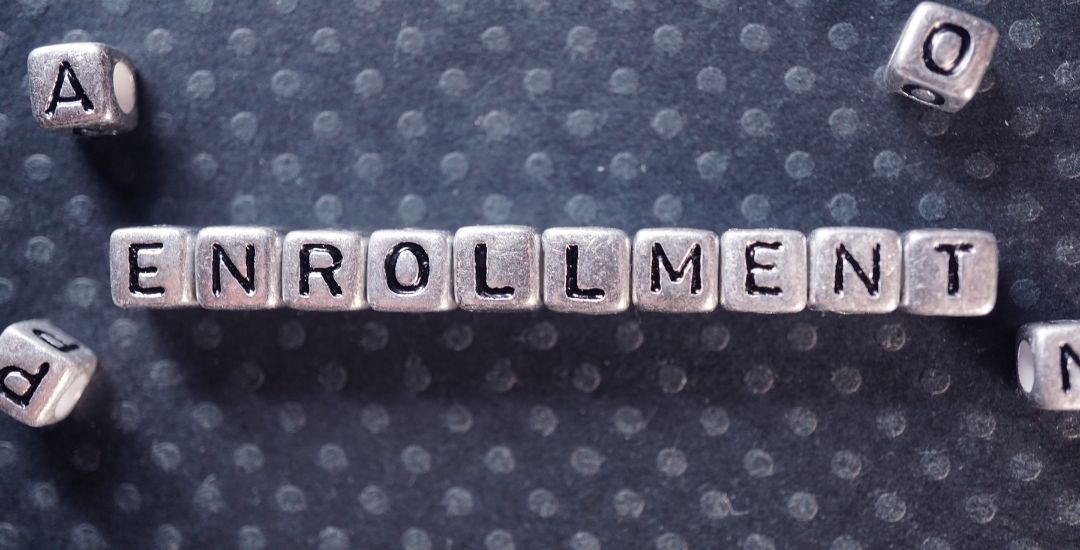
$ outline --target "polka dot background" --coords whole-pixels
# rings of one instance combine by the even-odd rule
[[[997,56],[977,98],[957,115],[934,112],[882,89],[883,66],[913,2],[740,1],[362,0],[182,0],[8,0],[0,9],[0,251],[0,309],[6,322],[45,315],[96,348],[102,367],[70,420],[39,431],[0,421],[0,548],[144,548],[655,549],[1065,548],[1075,540],[1080,513],[1076,450],[1080,416],[1034,411],[1020,399],[1012,379],[1012,338],[1020,322],[1072,317],[1078,309],[1080,125],[1077,2],[960,2],[1002,31]],[[992,316],[967,320],[883,316],[623,315],[601,318],[552,315],[243,313],[122,311],[109,303],[107,237],[115,227],[158,223],[377,228],[416,226],[449,229],[472,224],[654,226],[795,228],[847,224],[894,228],[961,227],[993,230],[1001,245],[1001,294]],[[138,70],[142,124],[129,136],[88,141],[36,129],[26,99],[25,56],[35,45],[78,40],[105,41],[132,56]]]

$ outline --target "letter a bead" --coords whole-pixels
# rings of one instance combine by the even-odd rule
[[[27,425],[38,427],[55,423],[66,418],[80,398],[97,366],[97,358],[89,348],[45,319],[36,319],[12,324],[0,334],[0,410]]]
[[[84,135],[115,134],[132,130],[137,124],[136,85],[133,65],[127,57],[111,47],[97,43],[68,43],[36,48],[29,54],[27,64],[31,103],[34,118],[43,129],[67,129]]]

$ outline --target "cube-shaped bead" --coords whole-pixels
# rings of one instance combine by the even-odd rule
[[[1038,407],[1051,410],[1080,410],[1080,321],[1070,320],[1028,324],[1021,327],[1018,334],[1016,353],[1018,384],[1022,393]]]
[[[535,310],[542,306],[540,264],[541,260],[540,237],[533,228],[522,226],[472,226],[459,228],[454,237],[453,253],[454,269],[454,292],[459,308],[469,311],[520,311]]]
[[[448,232],[435,230],[401,229],[397,230],[380,230],[372,233],[369,240],[367,267],[367,285],[368,301],[372,310],[394,312],[432,312],[453,310],[456,305],[453,294],[452,255],[452,237]]]
[[[970,230],[921,229],[906,232],[902,235],[903,257],[903,285],[901,306],[904,311],[919,315],[948,316],[981,316],[990,313],[996,303],[998,271],[998,253],[996,239],[989,232]]]
[[[630,271],[631,243],[626,233],[617,229],[589,227],[553,228],[543,231],[542,238],[544,281],[544,300],[549,309],[558,312],[568,312],[590,314],[612,314],[624,311],[629,308],[631,298]]]
[[[328,311],[339,310],[361,310],[367,307],[365,277],[367,240],[361,233],[342,230],[309,230],[289,232],[285,235],[282,246],[282,270],[281,279],[283,303],[292,309]]]
[[[134,129],[138,121],[134,66],[126,56],[107,45],[96,43],[68,43],[35,48],[28,56],[27,64],[31,103],[34,117],[42,128],[53,130],[64,129],[87,135],[120,133]]]
[[[718,236],[711,231],[679,228],[649,228],[638,231],[633,239],[632,262],[632,293],[634,305],[641,310],[674,313],[707,313],[716,309],[718,300],[720,245]]]
[[[840,313],[887,313],[898,309],[901,293],[902,254],[899,234],[891,230],[853,227],[833,227],[814,230],[808,237],[808,252],[809,282],[808,305],[810,309]]]
[[[193,266],[195,246],[195,232],[192,228],[171,226],[121,228],[114,231],[110,239],[111,294],[114,303],[121,308],[176,308],[198,306],[195,291]]]
[[[281,235],[271,228],[244,226],[205,227],[197,233],[196,250],[194,261],[196,293],[198,301],[204,308],[234,310],[271,309],[281,305]]]
[[[998,40],[998,31],[990,23],[959,10],[931,2],[921,2],[914,10],[906,23],[886,69],[886,87],[926,105],[954,113],[968,103],[977,92],[991,59]]]
[[[732,229],[724,232],[721,237],[722,270],[721,281],[721,304],[724,309],[732,311],[762,313],[794,313],[806,308],[808,290],[807,271],[807,249],[806,238],[801,232],[781,229]]]
[[[97,358],[89,348],[45,319],[36,319],[12,324],[0,334],[0,410],[25,424],[37,427],[55,423],[66,418],[80,398],[97,366]]]

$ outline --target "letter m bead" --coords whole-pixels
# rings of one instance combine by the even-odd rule
[[[1018,334],[1016,353],[1018,383],[1022,393],[1039,408],[1051,410],[1080,410],[1080,321],[1070,320],[1028,324],[1021,327]]]
[[[83,344],[46,320],[38,319],[11,324],[0,335],[0,410],[27,425],[37,427],[56,423],[66,418],[80,398],[97,365],[96,355]]]
[[[134,129],[138,121],[135,74],[132,62],[123,54],[106,45],[97,43],[67,43],[36,48],[30,53],[27,60],[29,87],[33,114],[40,127],[51,130],[71,130],[78,134],[90,135],[122,133]]]

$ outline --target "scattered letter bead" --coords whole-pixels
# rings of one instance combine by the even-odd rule
[[[200,304],[206,309],[219,309],[240,310],[277,308],[281,302],[281,238],[278,232],[270,228],[241,226],[204,227],[197,235],[195,266],[196,295]]]
[[[959,10],[931,2],[922,2],[915,8],[907,22],[896,45],[886,71],[886,87],[922,103],[949,112],[958,111],[974,97],[990,62],[998,39],[998,31],[990,23]]]
[[[394,312],[432,312],[453,310],[455,305],[453,293],[452,260],[452,238],[448,232],[433,230],[402,229],[374,231],[370,236],[367,266],[367,284],[368,300],[372,310]]]
[[[923,229],[910,231],[903,234],[904,277],[901,307],[911,314],[941,316],[980,316],[989,314],[996,302],[998,255],[996,240],[992,234],[983,231]]]
[[[635,234],[633,245],[632,287],[634,304],[643,311],[701,313],[707,313],[716,309],[718,301],[720,238],[711,231],[691,229],[642,229]]]
[[[24,424],[37,427],[55,423],[66,418],[80,398],[97,365],[96,355],[83,344],[46,320],[38,319],[11,324],[0,335],[0,409]]]
[[[458,306],[466,311],[499,311],[534,310],[542,306],[540,274],[540,237],[531,227],[517,226],[472,226],[460,228],[455,234],[453,247],[454,271],[454,290]]]
[[[121,308],[172,308],[189,307],[198,305],[195,294],[193,265],[195,244],[195,231],[185,227],[165,226],[119,228],[112,233],[110,243],[111,290],[113,302]]]
[[[366,240],[360,233],[340,230],[291,231],[285,235],[282,246],[282,300],[287,307],[300,310],[361,310],[367,307],[365,284]]]
[[[1016,358],[1018,383],[1023,394],[1039,408],[1054,410],[1080,410],[1080,321],[1071,320],[1028,324],[1021,327],[1018,334]]]
[[[744,312],[767,313],[794,313],[805,309],[807,301],[807,247],[805,235],[797,231],[777,229],[737,229],[724,232],[721,237],[722,264],[721,289],[721,303],[725,310]]]
[[[810,233],[808,240],[809,291],[808,304],[812,310],[867,314],[892,312],[898,307],[901,294],[902,255],[899,235],[892,230],[852,227],[819,228]]]
[[[610,314],[625,311],[630,306],[630,240],[623,231],[616,229],[583,227],[579,228],[552,228],[543,232],[542,239],[544,274],[544,300],[549,309],[558,312],[594,314]]]
[[[36,48],[29,54],[27,63],[31,103],[34,117],[43,129],[68,129],[80,134],[115,134],[132,130],[137,124],[136,85],[133,65],[127,57],[106,45],[97,43],[67,43]]]

